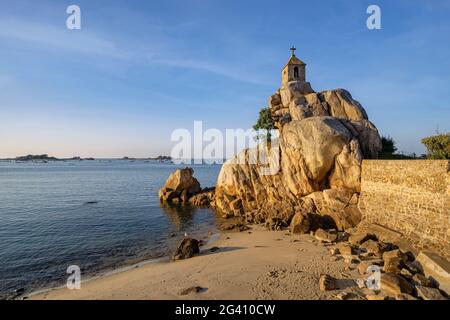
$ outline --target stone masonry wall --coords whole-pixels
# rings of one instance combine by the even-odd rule
[[[362,165],[361,186],[361,192],[359,204],[364,220],[371,223],[377,223],[386,227],[400,232],[419,249],[430,249],[446,257],[450,257],[450,161],[446,160],[364,160]]]

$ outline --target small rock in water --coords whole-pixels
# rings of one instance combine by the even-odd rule
[[[14,292],[19,295],[24,293],[25,291],[25,289],[23,288],[18,288],[20,289],[16,289]]]
[[[218,247],[212,247],[210,250],[211,252],[215,252],[221,249]]]
[[[89,201],[87,202],[83,203],[86,205],[98,204],[98,201]]]

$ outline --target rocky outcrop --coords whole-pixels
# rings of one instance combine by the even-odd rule
[[[323,245],[327,247],[332,257],[343,260],[346,265],[345,270],[358,270],[359,275],[352,284],[346,283],[348,276],[342,273],[340,275],[346,279],[336,279],[329,275],[322,275],[319,280],[319,287],[321,291],[339,290],[341,284],[346,287],[351,286],[356,286],[364,292],[368,293],[366,300],[381,299],[412,300],[418,299],[431,300],[446,300],[448,296],[443,282],[439,282],[434,278],[426,274],[420,267],[420,257],[424,255],[422,251],[417,257],[411,252],[401,250],[397,244],[382,241],[383,234],[379,232],[374,233],[368,232],[366,227],[361,225],[346,232],[336,232],[336,230],[328,230],[318,229],[313,236]]]
[[[214,192],[215,188],[206,188],[201,190],[201,192],[189,198],[189,204],[193,206],[198,206],[202,207],[207,206],[213,206],[214,202]]]
[[[165,183],[164,187],[159,190],[159,196],[161,203],[190,204],[196,206],[209,206],[214,200],[214,188],[208,188],[202,189],[197,179],[193,177],[194,171],[192,168],[186,168],[184,169],[179,169],[171,174]]]
[[[187,259],[192,257],[195,255],[200,253],[199,245],[199,241],[198,240],[186,237],[183,240],[173,256],[173,260]]]
[[[256,149],[247,149],[224,164],[217,180],[215,199],[216,207],[229,216],[242,217],[248,222],[258,223],[275,220],[278,225],[291,225],[293,232],[304,233],[322,227],[333,227],[341,231],[353,227],[361,221],[361,214],[357,206],[360,188],[361,163],[363,158],[376,158],[381,148],[381,141],[377,129],[368,119],[367,114],[361,104],[354,100],[348,91],[341,89],[315,93],[309,84],[294,81],[283,87],[269,98],[269,108],[280,136],[269,145],[261,145]]]

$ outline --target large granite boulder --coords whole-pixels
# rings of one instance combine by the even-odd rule
[[[311,86],[309,82],[295,81],[290,81],[287,85],[287,86],[280,88],[280,93],[281,101],[283,105],[288,106],[292,100],[293,100],[306,94],[314,93],[314,91]]]
[[[172,173],[166,181],[164,188],[171,189],[176,191],[180,191],[186,190],[190,193],[196,193],[201,190],[200,185],[197,179],[193,177],[194,171],[192,168],[186,168],[184,169],[179,169]]]
[[[357,136],[344,125],[340,119],[327,116],[306,118],[302,120],[292,121],[284,126],[278,142],[280,155],[271,166],[279,169],[273,174],[265,174],[263,164],[241,162],[246,159],[251,159],[255,150],[245,150],[242,154],[224,164],[218,178],[215,197],[217,207],[225,211],[234,211],[230,204],[238,199],[242,205],[241,213],[254,222],[260,222],[264,220],[264,215],[284,219],[288,225],[292,216],[297,212],[308,213],[315,213],[332,218],[339,229],[349,228],[360,222],[360,214],[355,203],[350,204],[350,200],[353,194],[360,192],[360,177],[361,163],[363,156]],[[300,209],[305,202],[301,198],[312,195],[314,208],[306,210]],[[342,194],[346,195],[346,200],[341,205],[335,206],[342,201]],[[327,189],[340,190],[331,192]],[[335,201],[334,196],[339,197]]]
[[[187,203],[191,197],[201,192],[202,190],[200,184],[197,179],[193,177],[194,170],[191,168],[187,168],[183,169],[179,169],[172,173],[166,181],[164,186],[159,191],[159,197],[161,202],[180,202]]]
[[[322,189],[326,189],[326,186],[337,186],[359,191],[360,164],[362,159],[358,141],[340,120],[332,117],[312,117],[297,121],[293,121],[284,126],[282,134],[282,152],[281,163],[283,180],[290,192],[297,197],[301,197]]]
[[[271,148],[266,145],[260,145],[255,149],[246,149],[223,165],[217,181],[215,199],[217,209],[242,217],[248,222],[260,223],[267,221],[275,221],[292,227],[296,233],[305,233],[309,229],[325,223],[322,219],[318,224],[314,217],[318,215],[326,219],[340,231],[356,226],[362,218],[357,205],[360,188],[361,163],[363,158],[376,158],[381,148],[381,141],[378,131],[370,121],[363,107],[345,90],[341,89],[315,93],[308,84],[290,83],[269,98],[269,109],[279,130],[279,138],[272,141]],[[240,207],[233,206],[238,202]]]
[[[328,116],[342,120],[347,120],[342,122],[353,135],[356,136],[360,144],[361,151],[365,158],[377,158],[378,154],[381,149],[381,140],[378,132],[376,128],[368,119],[367,113],[359,102],[353,99],[350,93],[343,89],[329,90],[318,93],[312,92],[305,93],[304,89],[290,83],[287,88],[282,88],[274,95],[269,98],[269,109],[275,121],[276,126],[280,129],[285,125],[291,121],[302,120],[306,118],[315,117]]]

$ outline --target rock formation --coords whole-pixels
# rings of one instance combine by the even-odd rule
[[[197,179],[193,177],[194,171],[192,168],[185,168],[183,169],[179,169],[172,173],[166,181],[164,186],[159,191],[159,196],[161,203],[188,204],[196,206],[208,206],[214,198],[214,188],[208,188],[202,189]]]
[[[357,206],[360,186],[361,163],[363,158],[376,158],[381,148],[381,140],[377,129],[369,120],[366,112],[359,102],[353,99],[348,91],[340,89],[315,93],[309,83],[301,81],[290,81],[269,98],[269,108],[279,133],[278,139],[273,141],[271,146],[258,146],[259,150],[247,149],[223,165],[217,181],[215,197],[215,207],[227,214],[242,218],[251,223],[272,222],[280,226],[287,226],[292,222],[292,232],[305,233],[320,227],[328,228],[332,227],[342,230],[352,227],[359,223],[361,216]],[[259,161],[258,156],[269,161]]]
[[[408,300],[415,300],[419,298],[426,300],[447,300],[448,294],[445,280],[438,281],[432,276],[424,273],[424,265],[421,261],[425,252],[421,252],[417,257],[413,252],[401,250],[395,243],[382,241],[385,230],[378,227],[374,229],[372,225],[361,224],[356,228],[352,228],[347,231],[341,232],[330,230],[317,229],[314,235],[321,245],[326,246],[333,257],[342,259],[346,265],[345,270],[358,270],[361,277],[357,278],[354,284],[358,286],[362,293],[366,294],[366,299],[371,300],[385,299]],[[319,287],[321,291],[340,290],[342,283],[343,288],[348,286],[343,279],[336,279],[327,274],[320,276]],[[434,265],[435,270],[440,268]]]
[[[198,240],[186,237],[183,240],[176,251],[173,256],[173,260],[187,259],[192,257],[195,255],[200,253],[199,245],[199,241]]]

